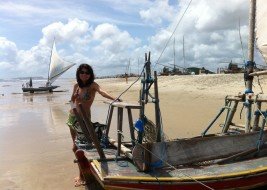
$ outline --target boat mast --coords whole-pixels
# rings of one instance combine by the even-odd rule
[[[256,5],[256,0],[250,0],[250,5],[249,24],[249,30],[248,49],[248,60],[245,66],[245,72],[244,79],[246,83],[246,89],[245,93],[246,95],[251,94],[254,92],[252,90],[253,76],[249,76],[249,74],[253,72],[254,64],[255,66],[254,59],[254,51],[255,31],[255,25]],[[247,99],[245,106],[246,104],[246,118],[245,129],[246,133],[250,131],[251,121],[251,101],[250,103]]]
[[[185,56],[184,43],[184,35],[183,37],[183,60],[184,66],[183,64],[184,70],[183,68],[184,72],[183,70],[184,74],[186,71],[185,66],[186,68],[185,61]]]
[[[48,72],[48,77],[47,81],[49,84],[50,79],[49,81],[50,76],[49,76],[52,59],[51,61],[52,57],[52,55],[55,44],[55,39],[54,39],[51,51],[50,56],[50,60]]]
[[[162,133],[161,126],[162,126],[161,119],[159,101],[158,87],[157,78],[157,73],[158,72],[154,71],[154,80],[151,75],[151,70],[150,51],[147,56],[147,54],[145,54],[145,64],[144,68],[143,79],[141,80],[142,84],[142,86],[140,94],[140,103],[141,107],[139,117],[143,125],[146,125],[145,107],[146,104],[150,102],[154,103],[155,107],[156,130],[157,132],[156,136],[156,140],[157,142],[161,142],[162,140],[161,135],[162,137]],[[142,144],[142,140],[143,136],[142,132],[138,132],[138,142]],[[153,84],[154,84],[154,98],[150,93],[150,89]],[[152,101],[149,101],[149,97],[152,98]]]
[[[175,49],[175,36],[174,38],[173,48],[174,60],[174,73],[176,70],[176,62]]]

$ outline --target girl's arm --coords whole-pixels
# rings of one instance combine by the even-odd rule
[[[102,96],[111,100],[115,100],[122,101],[119,99],[115,98],[107,92],[102,89],[101,88],[98,84],[94,83],[96,84],[95,87],[96,91]]]
[[[75,102],[75,99],[79,96],[78,91],[78,84],[75,84],[73,88],[73,92],[71,97],[71,101],[74,102]]]

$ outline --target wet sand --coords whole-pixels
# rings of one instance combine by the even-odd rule
[[[5,94],[0,97],[0,109],[1,113],[0,122],[0,189],[5,190],[15,189],[18,190],[77,189],[84,189],[84,187],[75,188],[73,179],[78,175],[77,165],[73,163],[74,157],[72,150],[72,142],[68,128],[65,123],[67,118],[69,107],[68,103],[74,81],[70,79],[59,80],[61,86],[58,90],[68,90],[63,92],[28,94],[21,94],[21,83],[9,82],[0,85],[0,94]],[[169,139],[199,135],[219,111],[224,104],[224,98],[227,94],[234,95],[244,90],[244,83],[241,75],[205,75],[201,76],[177,76],[159,77],[159,91],[161,110],[165,132]],[[116,97],[133,82],[136,78],[129,78],[128,84],[122,79],[103,79],[97,81],[106,90]],[[98,95],[92,109],[92,113],[93,121],[98,121],[105,124],[107,114],[108,106],[102,103],[104,99]],[[140,86],[140,82],[137,82],[127,93],[122,96],[122,100],[137,103]],[[153,104],[147,108],[147,117],[154,120]],[[111,133],[115,134],[116,117],[113,117],[113,124]],[[265,78],[262,82],[264,92],[267,86]],[[259,86],[255,84],[255,94],[260,91]],[[125,119],[124,132],[127,133],[127,121]],[[217,126],[211,131],[218,131],[221,129]],[[134,121],[137,117],[138,113],[134,112]]]

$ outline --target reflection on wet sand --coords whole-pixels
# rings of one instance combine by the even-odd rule
[[[22,190],[73,189],[80,189],[73,186],[73,179],[77,174],[77,166],[72,163],[74,156],[72,150],[72,143],[68,128],[65,123],[69,106],[65,103],[69,101],[70,94],[65,92],[59,93],[10,93],[6,96],[0,99],[0,112],[1,110],[0,124],[0,190],[9,190],[13,189]],[[12,89],[6,89],[11,92],[15,91]],[[15,84],[10,86],[14,88]]]
[[[29,93],[23,93],[23,102],[32,102],[40,100],[45,100],[45,98],[47,102],[51,102],[53,101],[53,97],[56,96],[52,93],[33,93],[35,94]]]

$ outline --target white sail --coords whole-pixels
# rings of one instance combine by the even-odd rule
[[[256,37],[257,45],[266,63],[267,63],[267,21],[267,4],[266,0],[257,0],[256,12]]]
[[[48,82],[51,84],[60,76],[70,68],[76,64],[68,62],[60,58],[56,50],[55,42],[54,42],[51,55],[50,65],[48,78]]]

